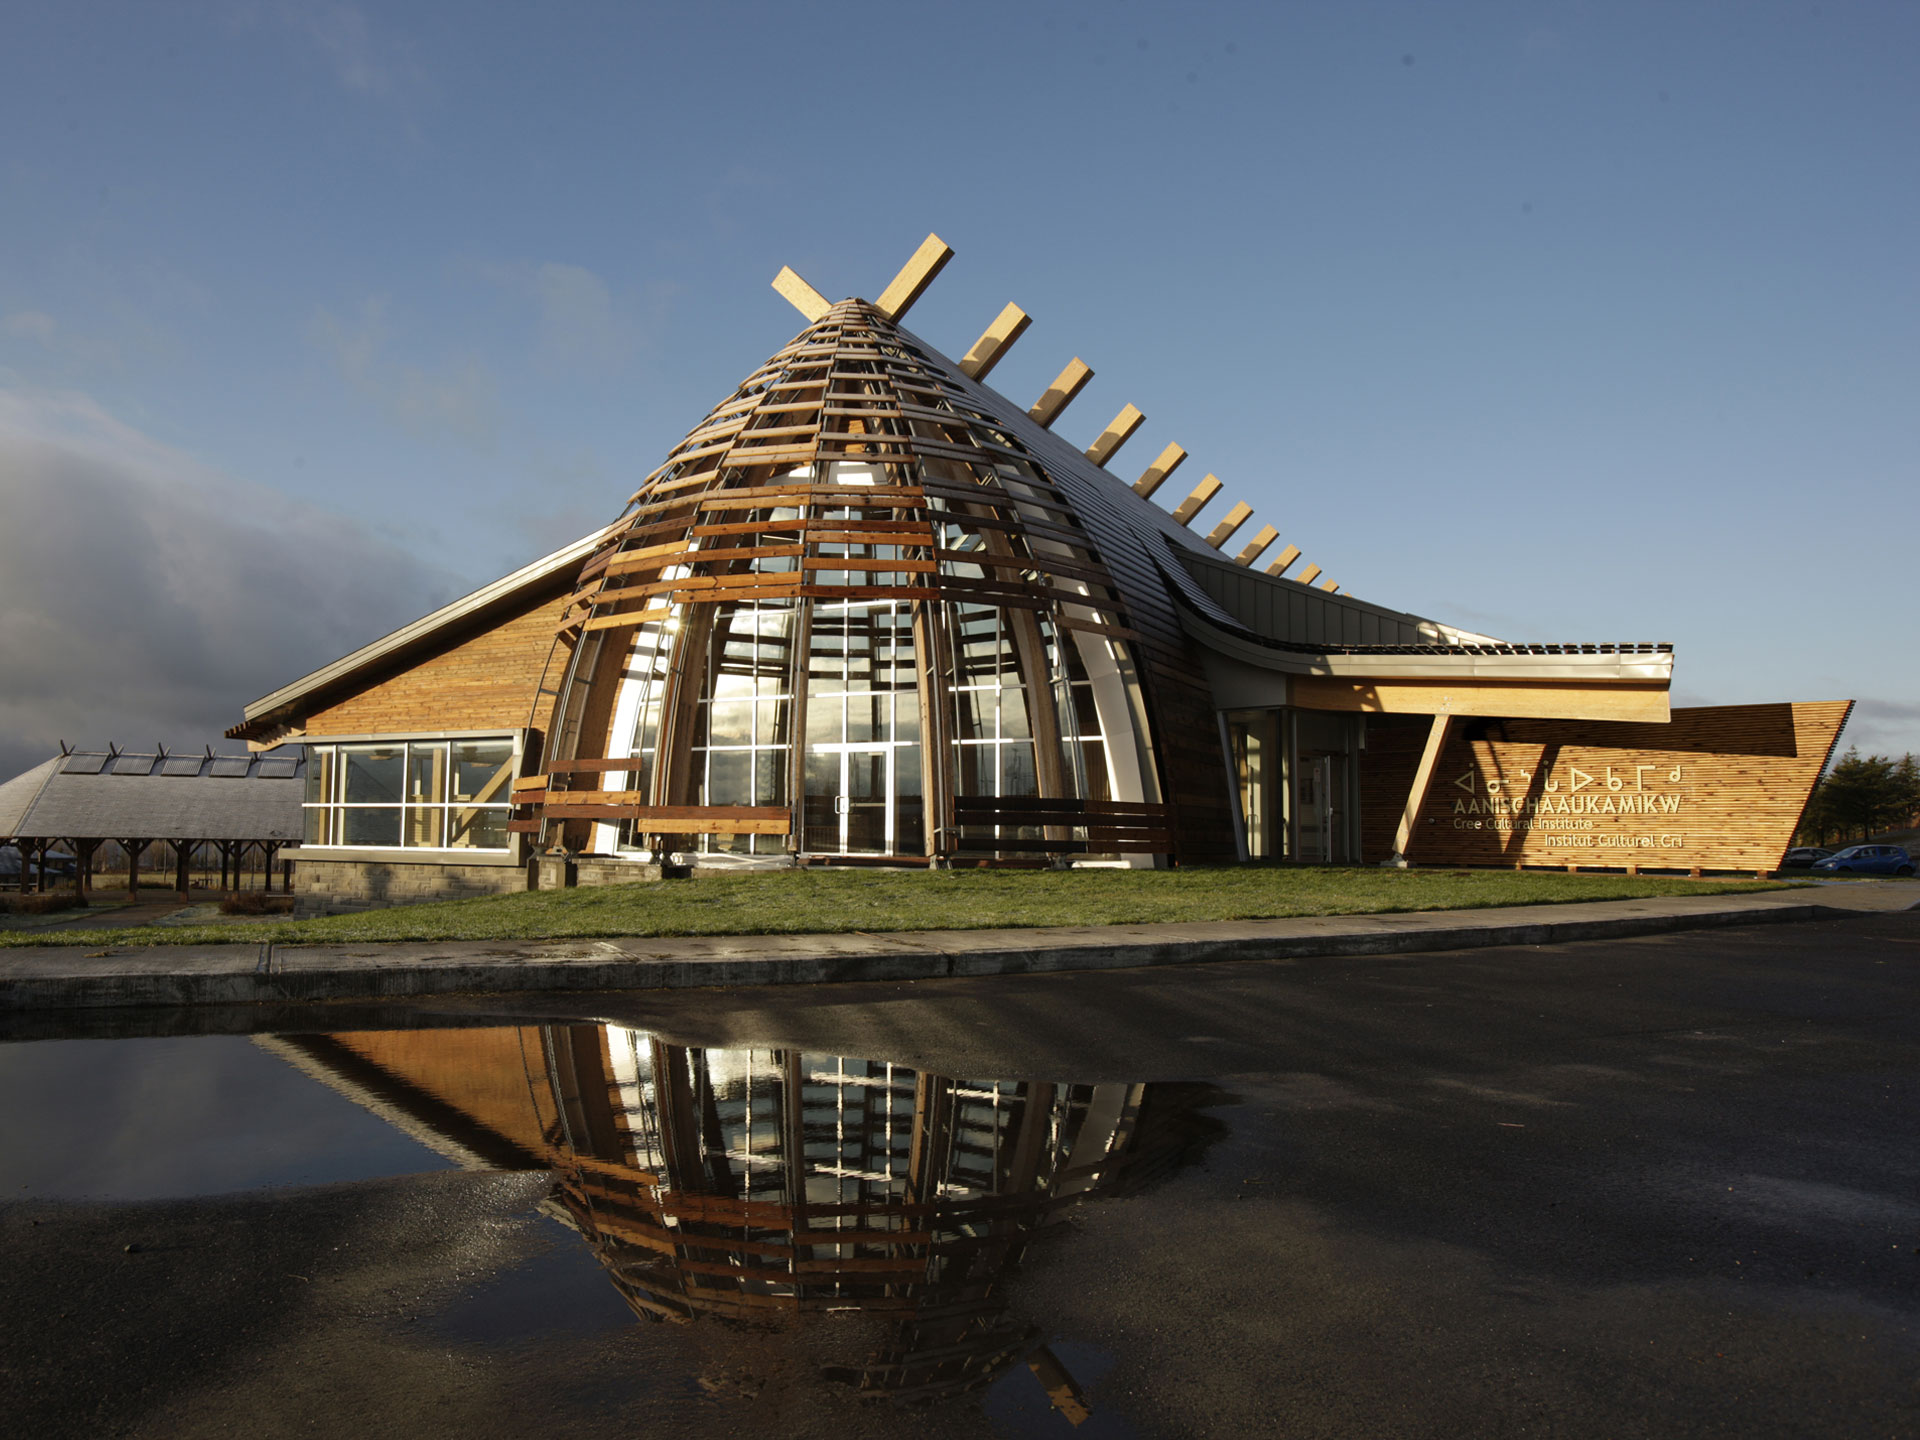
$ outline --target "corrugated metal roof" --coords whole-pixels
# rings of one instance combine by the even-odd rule
[[[303,759],[78,752],[52,759],[0,786],[0,838],[63,839],[259,840],[292,841],[300,838],[304,763]]]

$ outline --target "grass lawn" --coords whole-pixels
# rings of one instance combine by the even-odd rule
[[[1492,907],[1777,889],[1777,883],[1530,872],[1238,867],[1160,871],[898,871],[806,870],[522,893],[308,919],[229,920],[204,925],[154,926],[0,934],[0,947],[57,944],[113,947],[220,942],[330,943],[806,933],[1208,921]]]

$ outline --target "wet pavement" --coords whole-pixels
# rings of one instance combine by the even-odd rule
[[[0,1044],[0,1224],[10,1263],[0,1295],[0,1400],[17,1434],[597,1434],[893,1436],[1920,1436],[1920,914],[1558,946],[756,991],[453,999],[415,1005],[87,1016],[91,1036]]]

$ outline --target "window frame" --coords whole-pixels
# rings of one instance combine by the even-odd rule
[[[454,810],[499,811],[503,821],[511,819],[513,784],[523,776],[529,732],[525,729],[488,729],[305,735],[294,741],[304,747],[309,776],[322,773],[317,751],[332,750],[335,759],[324,768],[329,778],[329,796],[313,802],[302,796],[302,839],[296,850],[316,859],[376,858],[381,860],[479,864],[518,864],[523,858],[522,836],[508,830],[503,846],[451,846],[444,843]],[[349,806],[344,798],[346,768],[342,751],[359,745],[401,748],[402,784],[398,800],[371,806]],[[509,773],[502,797],[481,804],[453,800],[454,746],[476,742],[505,743],[509,751]],[[409,800],[407,788],[413,765],[412,746],[447,745],[448,751],[440,798],[420,805]],[[400,817],[400,844],[346,843],[342,838],[346,811],[356,808],[392,810]],[[407,844],[409,811],[438,813],[438,845]],[[325,841],[308,841],[308,816],[315,810],[329,812]]]

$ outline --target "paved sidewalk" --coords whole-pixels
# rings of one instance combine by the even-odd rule
[[[1920,881],[1818,885],[1762,894],[1671,897],[1513,908],[1187,924],[806,935],[406,943],[360,946],[191,945],[99,950],[55,946],[0,950],[0,1009],[25,1010],[401,998],[462,993],[617,990],[917,979],[1242,960],[1405,953],[1497,945],[1535,945],[1920,908]]]

